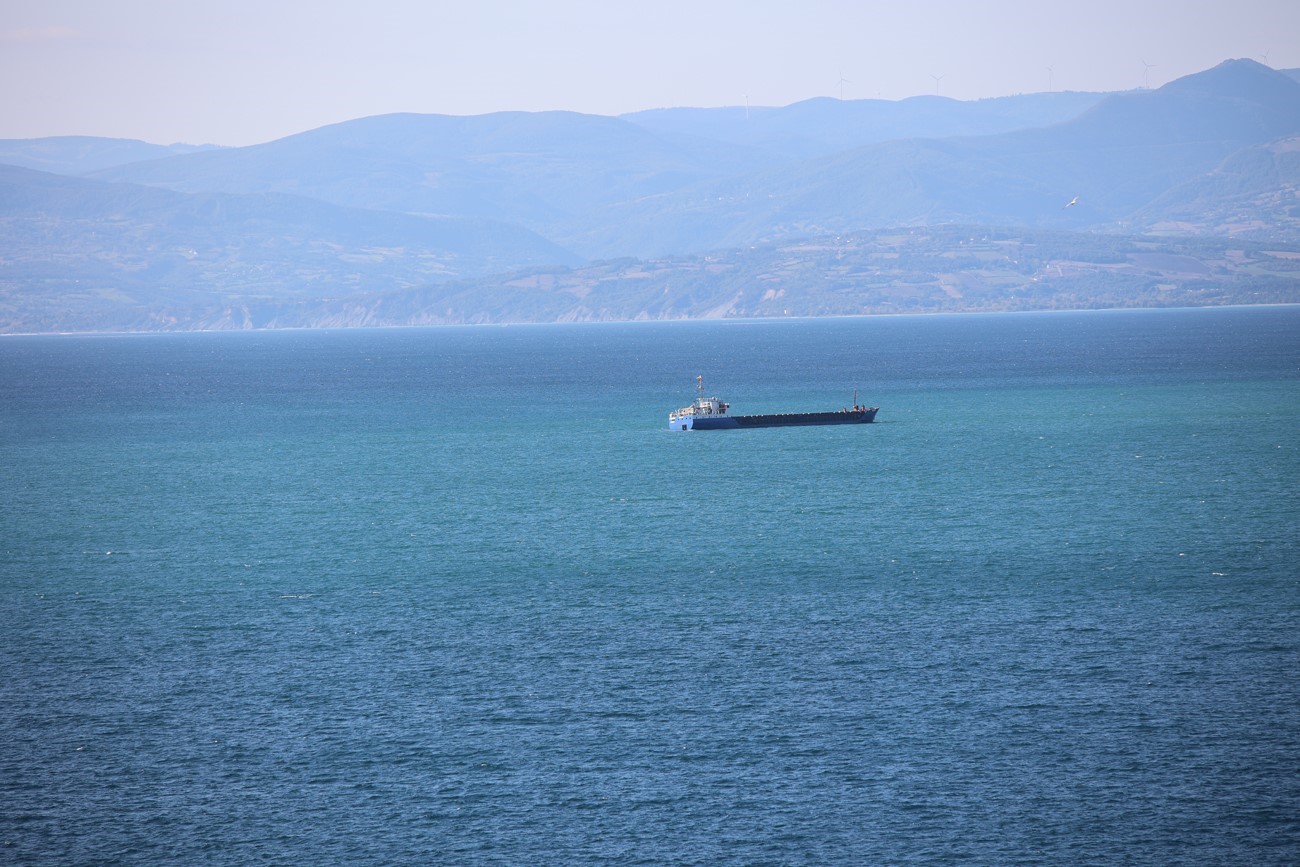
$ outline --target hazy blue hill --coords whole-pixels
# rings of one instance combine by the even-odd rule
[[[1194,93],[1217,98],[1243,99],[1278,112],[1291,113],[1295,111],[1295,89],[1292,82],[1299,83],[1293,76],[1247,58],[1240,58],[1225,61],[1208,70],[1188,75],[1167,83],[1160,90],[1175,93]]]
[[[163,238],[196,230],[220,238],[239,239],[247,234],[253,241],[268,241],[280,235],[297,234],[322,242],[354,247],[372,245],[393,248],[409,246],[431,250],[442,248],[507,262],[511,259],[573,264],[581,260],[531,232],[512,225],[480,220],[422,217],[338,206],[316,200],[282,194],[186,194],[145,186],[55,175],[0,165],[0,215],[10,219],[41,219],[130,224],[163,232]]]
[[[1200,138],[1230,144],[1258,143],[1294,133],[1300,123],[1300,83],[1252,60],[1232,60],[1200,73],[1172,81],[1157,90],[1112,95],[1078,119],[1068,130],[1080,145],[1114,146],[1119,144],[1158,146],[1170,140],[1189,141]]]
[[[1069,122],[992,136],[892,141],[679,192],[661,199],[619,205],[584,235],[564,236],[563,242],[591,257],[697,251],[799,235],[950,222],[1075,228],[1118,225],[1170,189],[1211,170],[1235,151],[1300,133],[1300,83],[1250,60],[1237,60],[1151,91],[1113,94]],[[1064,207],[1077,195],[1078,205]]]
[[[668,142],[636,125],[619,119],[564,112],[508,112],[470,117],[399,114],[360,119],[313,130],[262,145],[137,164],[103,172],[98,177],[163,186],[189,192],[287,192],[344,205],[415,213],[491,218],[542,228],[555,220],[588,213],[608,203],[661,194],[689,184],[763,163],[733,148],[706,142]]]
[[[186,144],[158,145],[136,140],[81,136],[62,136],[31,139],[16,139],[0,140],[0,164],[12,165],[54,173],[80,175],[119,165],[217,149],[216,145],[190,145]]]
[[[629,250],[636,256],[659,256],[743,246],[783,238],[855,231],[864,227],[913,226],[956,221],[996,223],[1012,209],[1049,201],[1059,209],[1060,196],[1027,182],[1022,176],[957,144],[939,140],[914,139],[881,143],[827,160],[812,161],[750,177],[730,180],[673,196],[614,209],[587,235],[566,240],[593,259]]]
[[[588,258],[688,252],[797,234],[949,221],[1073,227],[1108,226],[1124,220],[1169,189],[1209,170],[1236,150],[1298,131],[1296,104],[1300,83],[1252,61],[1241,59],[1151,90],[1109,95],[1052,93],[964,103],[935,96],[896,101],[815,99],[776,109],[720,109],[675,109],[611,118],[560,112],[494,114],[474,117],[398,114],[354,120],[251,147],[179,156],[104,170],[98,176],[193,192],[288,193],[352,207],[500,220],[526,226]],[[817,158],[792,162],[791,153],[818,152]]]
[[[1252,61],[1238,59],[1152,90],[1111,94],[1041,94],[965,103],[934,96],[887,102],[819,99],[773,109],[672,109],[615,119],[564,112],[502,113],[472,117],[396,114],[353,120],[254,146],[175,154],[145,143],[87,139],[8,143],[12,153],[68,167],[168,153],[100,169],[89,179],[0,166],[0,330],[132,329],[648,317],[820,314],[884,310],[1037,309],[1074,305],[1273,302],[1296,299],[1292,251],[1300,249],[1300,81]],[[1028,271],[1029,244],[1013,257],[989,237],[1002,231],[1052,235],[1053,254]],[[1265,244],[1253,260],[1199,248],[1195,236],[1224,236]],[[1122,254],[1104,239],[1146,231],[1184,242],[1133,240]],[[870,233],[907,233],[907,242],[881,241]],[[923,235],[968,226],[952,237]]]
[[[1053,186],[1068,196],[1079,195],[1083,208],[1072,209],[1049,222],[1075,224],[1124,220],[1169,189],[1209,170],[1238,150],[1300,133],[1300,84],[1251,60],[1235,60],[1167,84],[1158,90],[1115,94],[1073,121],[1046,129],[975,142],[975,150],[1016,168],[1028,178]],[[1046,214],[1023,213],[1023,220],[1048,219]]]
[[[1300,136],[1237,151],[1213,169],[1167,191],[1135,215],[1135,223],[1149,231],[1166,232],[1195,229],[1207,234],[1249,238],[1262,241],[1275,240],[1291,241],[1300,236]]]
[[[789,164],[793,154],[830,153],[854,145],[897,137],[1017,128],[1071,116],[1097,102],[1098,94],[1043,94],[967,103],[936,97],[920,97],[899,102],[810,100],[780,109],[754,109],[756,138],[745,142],[744,109],[678,110],[642,113],[622,119],[558,112],[529,113],[507,112],[473,117],[397,114],[348,121],[256,146],[138,163],[101,172],[97,177],[156,185],[189,192],[286,192],[349,206],[425,214],[446,214],[518,222],[567,245],[606,231],[607,210],[638,202],[654,209],[660,197]],[[611,255],[666,247],[618,243],[589,249]],[[672,247],[674,234],[648,229]],[[705,227],[713,237],[718,227]]]
[[[659,134],[690,135],[740,145],[756,146],[792,159],[812,159],[870,144],[903,138],[941,138],[966,135],[986,135],[1054,124],[1075,117],[1106,97],[1100,93],[1059,92],[1022,95],[965,102],[937,96],[921,96],[895,101],[816,98],[779,108],[672,108],[633,113],[621,116]]]
[[[1295,303],[1300,300],[1300,246],[1283,249],[1230,239],[1185,238],[1156,241],[1148,237],[1100,233],[945,225],[804,238],[689,256],[601,261],[577,269],[536,269],[483,281],[459,281],[287,307],[277,314],[283,323],[306,327],[367,323],[388,325],[791,316],[1183,306],[1247,303]]]
[[[297,299],[319,299],[365,291],[380,291],[457,277],[479,276],[532,264],[575,264],[581,260],[536,235],[516,226],[461,219],[438,219],[350,208],[282,194],[188,194],[144,186],[62,176],[9,166],[0,167],[0,331],[103,330],[169,327],[237,327],[267,324],[255,311]]]

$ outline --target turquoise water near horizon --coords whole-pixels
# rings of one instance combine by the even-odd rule
[[[491,863],[1294,863],[1300,855],[1300,595],[1299,591],[1300,307],[1160,311],[212,334],[13,337],[0,342],[0,668],[1,858],[17,863],[329,861]],[[739,412],[822,410],[861,399],[881,408],[876,425],[682,434],[666,430],[667,411],[690,401],[696,374]]]

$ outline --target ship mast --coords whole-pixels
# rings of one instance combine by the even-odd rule
[[[704,391],[702,374],[697,377],[697,401],[702,404],[704,397]]]

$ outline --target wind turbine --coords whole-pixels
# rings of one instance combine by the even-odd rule
[[[844,85],[851,82],[843,77],[842,70],[839,73],[839,78],[840,100],[843,101],[844,97]]]
[[[1054,66],[1049,64],[1046,68],[1048,72],[1049,86],[1048,91],[1049,93],[1053,92],[1053,83],[1052,79]]]
[[[930,76],[935,82],[935,94],[938,95],[939,91],[939,83],[942,79],[942,78],[946,77],[946,73],[936,76],[932,74]]]
[[[1262,53],[1261,57],[1264,65],[1268,67],[1268,57],[1271,49],[1267,49]]]
[[[1141,60],[1144,66],[1144,89],[1149,89],[1149,72],[1151,68],[1155,68],[1156,65],[1147,63],[1145,60]]]

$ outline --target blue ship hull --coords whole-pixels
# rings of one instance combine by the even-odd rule
[[[713,430],[747,428],[860,424],[874,422],[879,407],[869,407],[858,404],[856,388],[852,408],[845,408],[840,411],[731,416],[729,412],[730,405],[717,397],[705,397],[702,375],[697,377],[697,397],[692,404],[669,413],[669,430]]]
[[[857,410],[803,413],[791,413],[739,416],[734,416],[723,414],[686,416],[675,419],[670,424],[670,428],[676,430],[712,430],[746,428],[856,424],[870,423],[874,422],[878,406]]]

